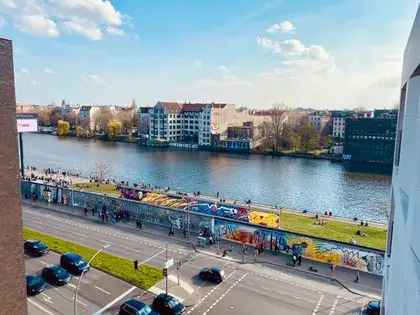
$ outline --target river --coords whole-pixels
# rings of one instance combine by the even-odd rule
[[[78,170],[87,176],[93,173],[96,161],[102,161],[110,165],[110,175],[117,179],[132,182],[143,182],[180,191],[199,191],[203,194],[215,195],[219,191],[222,197],[243,200],[251,200],[255,202],[301,210],[320,211],[331,210],[335,215],[386,222],[386,216],[390,203],[390,192],[391,177],[386,175],[350,172],[346,170],[343,164],[324,160],[316,160],[296,158],[233,154],[198,151],[184,151],[165,149],[152,149],[140,147],[135,144],[105,142],[97,140],[85,140],[74,138],[60,138],[51,135],[31,134],[23,134],[25,164],[45,168],[49,167]]]

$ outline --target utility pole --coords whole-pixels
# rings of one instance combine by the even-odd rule
[[[165,265],[165,271],[166,269],[165,275],[166,273],[165,280],[165,290],[167,296],[168,294],[168,271]],[[165,264],[168,260],[168,243],[166,243],[165,262]]]
[[[22,180],[24,177],[24,164],[23,147],[23,141],[22,132],[19,132],[19,142],[20,160],[21,172]]]

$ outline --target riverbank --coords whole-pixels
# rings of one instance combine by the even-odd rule
[[[280,223],[279,228],[286,231],[298,233],[325,239],[359,245],[375,249],[384,250],[386,247],[386,225],[375,222],[363,222],[358,220],[354,221],[344,218],[298,211],[286,208],[276,209],[262,205],[247,205],[237,201],[227,200],[223,200],[223,206],[228,207],[249,207],[249,211],[264,212],[272,213],[280,215]],[[83,191],[100,193],[114,197],[118,197],[122,195],[116,184],[111,184],[85,182],[74,185],[75,189]],[[208,196],[199,196],[189,193],[182,193],[159,189],[149,191],[161,194],[163,198],[166,196],[176,196],[180,198],[187,197],[196,199],[198,202],[215,203],[220,203],[218,199]]]

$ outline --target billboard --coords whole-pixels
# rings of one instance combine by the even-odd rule
[[[37,132],[38,130],[38,122],[37,115],[31,114],[18,114],[16,115],[17,123],[17,129],[18,133],[33,132]]]

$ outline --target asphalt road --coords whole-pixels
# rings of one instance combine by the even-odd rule
[[[99,249],[106,244],[113,245],[105,251],[114,254],[137,260],[141,263],[148,263],[161,268],[166,258],[166,244],[168,244],[168,257],[186,260],[179,272],[174,268],[170,269],[169,293],[178,297],[187,305],[187,314],[209,315],[214,314],[245,314],[313,315],[360,314],[361,309],[368,299],[350,293],[342,288],[314,277],[304,277],[260,265],[248,264],[244,265],[231,261],[196,252],[183,242],[168,238],[166,234],[159,231],[154,233],[107,225],[37,207],[24,205],[23,220],[26,226]],[[81,302],[87,304],[82,309],[88,313],[92,310],[96,311],[117,298],[127,287],[115,283],[116,279],[105,275],[101,275],[102,283],[91,277],[99,271],[94,271],[85,281],[90,281],[82,291]],[[207,284],[198,279],[196,275],[202,267],[219,266],[226,271],[226,280],[218,285]],[[54,314],[71,314],[67,299],[73,292],[68,288],[59,288],[61,298],[54,296],[58,303],[66,306],[65,311],[60,313],[52,312]],[[148,302],[152,302],[152,295],[135,290],[127,296],[137,296]],[[149,290],[157,295],[165,289],[164,281]],[[107,308],[105,313],[116,314],[120,301]],[[96,292],[94,288],[98,282],[100,287],[112,293],[108,296],[103,296],[103,292]],[[45,314],[34,306],[29,305],[30,314]],[[52,306],[40,296],[36,302],[45,307]],[[35,268],[42,269],[40,265]],[[178,286],[178,274],[180,281]]]
[[[128,284],[107,274],[92,268],[83,276],[79,289],[77,303],[78,314],[92,314],[100,310],[105,306],[113,302],[118,303],[120,298],[132,295],[143,295],[143,291]],[[62,286],[54,286],[47,284],[47,289],[36,296],[28,298],[28,306],[30,314],[73,314],[74,310],[73,298],[78,279],[78,276],[73,276],[69,284]],[[40,275],[43,268],[50,265],[54,265],[59,263],[59,255],[55,253],[51,252],[46,255],[35,258],[26,256],[25,262],[26,274],[35,274]],[[152,295],[147,293],[148,297]]]

